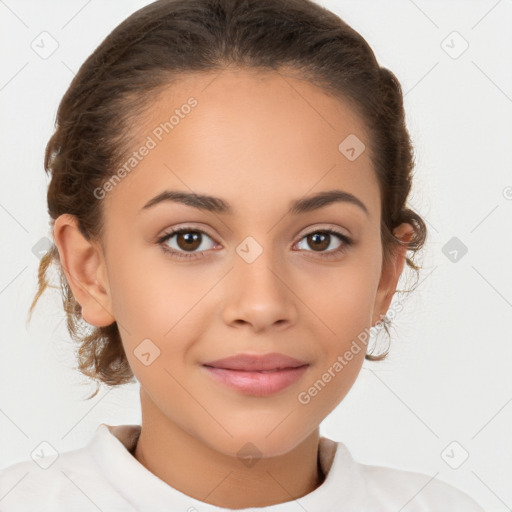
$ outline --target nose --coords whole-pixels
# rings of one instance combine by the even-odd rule
[[[298,298],[297,290],[293,290],[293,283],[289,282],[291,273],[283,270],[283,265],[279,265],[271,250],[265,250],[251,263],[236,255],[234,266],[224,284],[224,294],[225,300],[223,312],[224,321],[231,326],[248,326],[253,332],[260,332],[269,329],[285,329],[296,322],[298,316],[297,305]]]

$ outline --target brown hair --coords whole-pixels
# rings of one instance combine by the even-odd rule
[[[47,196],[51,227],[57,217],[66,213],[76,216],[81,233],[89,240],[101,240],[103,229],[101,201],[97,200],[93,191],[105,183],[123,160],[133,136],[133,122],[150,104],[155,94],[183,73],[220,71],[230,66],[267,70],[291,70],[327,92],[347,101],[364,121],[369,135],[371,159],[379,182],[382,203],[381,232],[384,265],[397,245],[404,244],[415,254],[424,244],[428,230],[421,217],[405,205],[412,185],[413,150],[406,126],[400,82],[391,71],[379,66],[373,52],[363,37],[333,13],[310,0],[158,0],[136,11],[113,30],[81,66],[58,106],[54,133],[47,144],[44,163],[46,172],[52,174]],[[57,248],[54,243],[40,262],[37,292],[30,308],[30,317],[39,298],[48,286],[47,271],[54,261],[58,266],[62,297],[69,334],[78,344],[78,370],[98,383],[97,393],[101,382],[111,386],[132,382],[134,377],[125,354],[116,322],[106,327],[93,328],[81,318],[81,306],[75,299],[62,270]],[[391,231],[403,222],[412,223],[415,233],[411,240],[404,242],[396,238]],[[386,358],[389,349],[379,355],[365,354],[368,360],[380,360]],[[419,267],[407,256],[406,263],[418,273]],[[387,317],[381,322],[389,336]]]

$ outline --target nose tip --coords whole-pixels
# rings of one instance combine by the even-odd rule
[[[227,295],[230,299],[224,311],[226,323],[240,326],[250,324],[255,332],[263,331],[270,326],[284,328],[294,321],[296,310],[293,300],[294,295],[278,272],[271,268],[272,253],[265,251],[251,264],[242,259],[234,273],[231,282],[226,284],[229,289]]]

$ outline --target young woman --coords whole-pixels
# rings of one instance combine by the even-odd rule
[[[355,462],[344,444],[319,435],[319,424],[345,398],[366,359],[383,359],[368,351],[368,330],[383,323],[405,264],[420,270],[407,255],[421,249],[427,236],[424,220],[406,204],[412,184],[413,159],[410,139],[405,125],[401,87],[393,73],[379,65],[365,40],[337,16],[309,0],[159,0],[135,12],[107,37],[81,67],[59,105],[55,132],[47,145],[45,167],[51,176],[47,197],[55,244],[41,261],[39,287],[31,310],[48,284],[46,273],[52,263],[58,266],[70,334],[79,344],[79,371],[111,387],[139,380],[143,425],[99,426],[93,440],[81,449],[10,466],[0,472],[0,510],[165,510],[374,511],[482,511],[468,495],[428,475]]]

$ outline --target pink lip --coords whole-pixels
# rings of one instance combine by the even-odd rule
[[[216,379],[221,382],[244,393],[259,396],[265,396],[279,391],[287,387],[299,379],[307,368],[307,365],[299,367],[272,371],[265,373],[254,371],[232,370],[205,366],[206,370]]]
[[[259,396],[263,396],[275,393],[289,386],[301,377],[309,365],[308,363],[279,353],[270,353],[265,355],[249,354],[242,354],[202,364],[210,375],[217,380],[244,393]]]
[[[256,371],[274,370],[277,369],[294,368],[309,364],[305,361],[302,361],[280,353],[268,353],[266,354],[240,354],[217,360],[204,363],[204,365],[213,367],[233,370]]]

